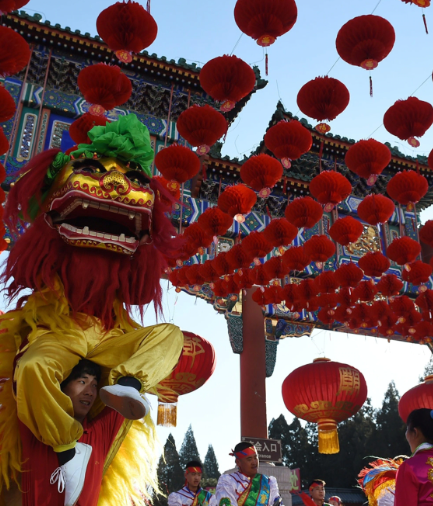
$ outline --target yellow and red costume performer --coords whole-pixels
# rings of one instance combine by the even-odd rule
[[[173,199],[151,176],[149,168],[153,158],[148,130],[134,115],[127,115],[110,124],[95,127],[88,133],[92,144],[81,144],[70,156],[53,149],[38,155],[25,166],[9,194],[5,211],[6,223],[20,236],[9,254],[3,275],[10,300],[19,296],[16,309],[0,316],[0,445],[0,494],[13,480],[19,483],[22,460],[18,418],[40,442],[59,453],[73,448],[83,433],[83,425],[74,419],[70,398],[61,391],[60,384],[83,357],[102,366],[102,385],[114,385],[121,377],[132,377],[140,382],[142,392],[156,392],[157,386],[177,364],[183,346],[183,335],[176,326],[165,324],[144,328],[131,319],[131,307],[137,306],[142,315],[145,304],[153,302],[157,311],[161,308],[160,276],[165,266],[164,256],[173,256],[178,248],[173,227],[166,215],[166,202]],[[152,483],[146,449],[152,446],[152,429],[150,417],[146,417],[146,423],[134,422],[134,439],[126,438],[132,422],[125,422],[118,432],[105,463],[105,484],[98,504],[131,504],[130,496],[136,505],[141,504],[148,485]],[[102,411],[103,403],[94,405],[93,417]],[[145,447],[143,458],[137,459],[142,441]]]
[[[358,478],[358,482],[368,499],[368,506],[394,506],[395,490],[395,486],[397,473],[403,462],[403,458],[399,457],[394,459],[378,459],[372,462],[359,473]]]

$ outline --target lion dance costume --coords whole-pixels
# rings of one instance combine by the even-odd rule
[[[143,392],[156,393],[158,383],[168,376],[177,363],[182,350],[183,335],[176,326],[165,324],[144,328],[133,321],[130,315],[132,306],[138,306],[142,314],[144,305],[153,302],[157,311],[161,309],[160,279],[165,257],[173,256],[178,248],[173,227],[165,214],[167,202],[174,200],[151,176],[150,170],[153,154],[147,129],[132,113],[104,126],[96,126],[88,133],[92,144],[81,144],[69,155],[53,149],[39,154],[24,167],[9,194],[5,212],[6,224],[20,236],[8,257],[3,275],[10,299],[19,296],[16,309],[0,316],[0,463],[1,467],[0,490],[8,488],[13,480],[19,483],[21,467],[21,444],[18,427],[18,419],[26,425],[37,439],[57,451],[71,448],[80,437],[84,428],[74,419],[70,399],[60,390],[60,384],[83,357],[102,366],[102,384],[114,384],[121,376],[132,376],[141,382]],[[148,415],[144,422],[125,422],[118,434],[105,463],[103,485],[98,505],[143,504],[148,487],[154,485],[150,463],[154,428]],[[102,403],[95,404],[90,415],[95,416],[102,408]]]

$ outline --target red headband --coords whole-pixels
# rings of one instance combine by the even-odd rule
[[[325,485],[325,483],[319,482],[314,482],[310,485],[309,490],[310,492],[315,488],[318,486],[324,487]]]
[[[339,506],[341,504],[341,500],[340,498],[336,496],[333,496],[329,498],[329,501],[333,500],[337,502]]]
[[[251,446],[247,448],[236,452],[232,450],[232,453],[229,454],[230,456],[234,456],[238,459],[242,459],[248,457],[248,456],[257,455],[257,451],[255,447],[256,446]]]
[[[203,472],[201,467],[197,467],[191,466],[186,468],[186,472],[195,473],[203,473]]]

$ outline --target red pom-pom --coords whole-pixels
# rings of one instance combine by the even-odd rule
[[[7,77],[15,74],[21,71],[28,64],[30,57],[30,49],[28,44],[25,39],[11,28],[2,26],[0,26],[0,46],[1,50],[0,55],[0,76]]]
[[[378,225],[380,223],[386,223],[390,218],[394,212],[395,206],[392,200],[382,195],[378,194],[379,195],[369,195],[362,200],[357,209],[358,215],[362,220],[374,226]]]
[[[279,219],[273,219],[265,229],[263,233],[266,239],[273,247],[284,246],[291,244],[296,237],[298,233],[298,229],[288,221],[284,217]]]
[[[357,241],[364,231],[364,227],[360,221],[349,216],[344,218],[339,219],[333,224],[329,230],[329,234],[335,241],[344,246]]]
[[[155,164],[157,168],[167,180],[173,180],[179,183],[184,183],[194,177],[200,171],[200,161],[196,154],[189,149],[180,145],[174,144],[159,151],[155,157]]]
[[[420,244],[416,241],[408,237],[401,237],[393,240],[391,244],[387,247],[387,255],[391,260],[395,262],[399,265],[404,265],[413,262],[420,253],[421,252],[421,248]]]
[[[391,160],[391,152],[387,146],[373,139],[359,141],[349,148],[345,157],[345,163],[350,170],[363,178],[367,179],[372,175],[379,175],[387,167]]]
[[[265,154],[259,154],[250,158],[242,165],[240,173],[241,178],[247,185],[251,186],[254,190],[259,191],[265,188],[272,188],[281,178],[283,174],[283,168],[280,162],[279,162],[274,158]]]
[[[103,126],[111,122],[104,116],[97,115],[86,113],[80,117],[72,123],[69,129],[69,134],[72,140],[77,144],[89,144],[92,142],[88,136],[88,132],[95,126]]]
[[[359,259],[358,263],[359,267],[363,270],[365,275],[371,277],[381,277],[383,273],[387,271],[390,267],[390,263],[389,259],[385,257],[382,253],[378,252],[369,252]]]
[[[206,154],[211,146],[220,138],[227,133],[227,122],[223,115],[208,105],[200,106],[194,105],[180,114],[177,123],[177,128],[180,135],[191,145],[199,148],[200,154]]]
[[[286,206],[285,215],[288,221],[298,228],[311,228],[322,218],[323,212],[321,205],[310,197],[300,197],[295,199]]]

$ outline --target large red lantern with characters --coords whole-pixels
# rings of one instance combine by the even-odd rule
[[[430,375],[425,378],[424,382],[407,391],[401,398],[398,406],[399,414],[403,421],[407,424],[407,418],[412,411],[419,409],[427,409],[431,410],[433,407],[433,375]]]
[[[367,386],[364,377],[360,371],[349,365],[332,361],[326,358],[317,358],[313,363],[300,367],[292,372],[284,381],[282,387],[282,393],[285,404],[288,410],[297,417],[307,421],[318,424],[319,446],[319,453],[332,454],[339,452],[339,445],[337,429],[338,423],[351,417],[359,411],[367,398]]]
[[[211,343],[199,336],[190,332],[184,332],[184,343],[182,353],[176,367],[169,376],[159,383],[155,388],[155,392],[159,400],[157,421],[158,425],[162,425],[168,427],[172,427],[176,426],[177,416],[177,407],[178,397],[192,392],[203,386],[212,375],[216,365],[216,358],[215,351]]]

